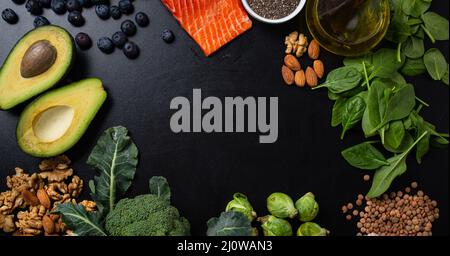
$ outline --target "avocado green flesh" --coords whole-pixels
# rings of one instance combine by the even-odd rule
[[[93,119],[106,99],[107,95],[100,80],[96,78],[90,78],[53,90],[42,95],[27,106],[21,115],[18,124],[16,134],[19,147],[26,153],[38,157],[52,157],[63,153],[76,144],[85,132]]]
[[[0,109],[7,110],[47,90],[55,85],[64,77],[71,67],[75,53],[75,49],[73,40],[70,34],[62,28],[52,25],[40,27],[29,32],[20,39],[11,51],[0,69]],[[35,43],[43,40],[48,41],[56,50],[56,58],[51,66],[42,73],[32,77],[26,78],[21,75],[21,64],[27,50]]]

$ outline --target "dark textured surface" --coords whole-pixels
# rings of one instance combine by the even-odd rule
[[[254,28],[209,58],[205,58],[201,51],[157,0],[135,2],[137,11],[145,11],[151,19],[149,28],[138,28],[138,34],[130,39],[141,47],[141,56],[136,60],[128,60],[119,49],[110,55],[103,54],[95,46],[86,52],[79,52],[75,67],[69,77],[72,81],[92,76],[102,78],[109,94],[107,102],[80,142],[66,154],[75,161],[75,170],[86,181],[94,176],[94,171],[84,163],[100,134],[107,128],[119,124],[128,127],[140,151],[140,165],[129,196],[148,192],[148,179],[154,175],[165,175],[171,184],[174,203],[191,222],[193,235],[203,235],[206,231],[206,222],[210,217],[219,215],[234,192],[240,191],[248,195],[260,215],[266,214],[265,199],[273,191],[283,191],[296,198],[309,191],[315,192],[321,207],[317,221],[331,230],[334,235],[352,235],[356,233],[355,225],[347,222],[340,212],[341,204],[354,200],[357,194],[368,191],[370,184],[362,181],[364,173],[348,166],[340,156],[340,150],[361,140],[361,132],[351,131],[344,142],[339,140],[340,129],[330,128],[331,102],[327,99],[325,90],[312,92],[283,86],[280,77],[280,68],[284,54],[283,37],[300,26],[296,21],[280,26],[269,26],[254,21]],[[177,96],[192,97],[192,88],[201,88],[204,96],[274,96],[279,97],[279,138],[276,144],[260,145],[256,134],[175,134],[170,131],[169,122],[172,113],[169,109],[170,100]],[[441,217],[433,226],[434,235],[449,235],[449,166],[448,149],[441,150],[433,148],[419,167],[411,156],[408,161],[409,171],[394,182],[393,189],[403,188],[414,180],[440,205]],[[30,171],[35,171],[40,160],[23,154],[16,144],[15,127],[23,105],[8,112],[0,112],[0,189],[5,190],[5,176],[12,173],[16,165]],[[426,75],[408,81],[415,83],[418,96],[433,105],[423,111],[425,118],[436,124],[440,131],[449,132],[449,88],[441,83],[432,81]],[[102,36],[110,36],[120,29],[121,21],[135,16],[125,16],[118,20],[99,20],[93,8],[82,11],[87,24],[80,28],[71,27],[65,15],[57,16],[47,8],[44,14],[52,23],[65,27],[74,35],[80,32],[87,32],[95,42]],[[4,61],[11,48],[22,35],[33,27],[33,19],[24,8],[5,0],[0,3],[1,8],[13,8],[20,17],[19,24],[12,26],[0,20],[0,63]],[[159,37],[164,28],[173,30],[178,38],[173,44],[167,45]],[[341,59],[325,52],[322,57],[328,70],[339,65]],[[434,1],[433,9],[448,17],[448,1]],[[448,42],[438,42],[437,46],[442,49],[448,60]],[[306,31],[306,26],[301,24],[300,31]]]

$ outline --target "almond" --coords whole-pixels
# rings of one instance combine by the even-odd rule
[[[27,190],[23,190],[21,194],[26,203],[27,203],[32,206],[35,206],[40,204],[40,202],[38,198],[37,198],[35,194]]]
[[[293,71],[286,66],[284,64],[282,67],[282,75],[283,79],[287,85],[291,85],[293,84],[295,80],[295,76]]]
[[[316,74],[320,79],[323,78],[325,71],[324,65],[322,61],[320,60],[315,60],[313,64],[313,67]]]
[[[290,54],[285,56],[284,61],[285,65],[293,71],[297,71],[301,70],[301,66],[300,63],[296,57]]]
[[[47,215],[45,215],[42,220],[42,225],[44,230],[46,234],[50,234],[54,233],[55,229],[55,225],[51,218]]]
[[[308,54],[311,59],[315,60],[319,58],[320,52],[320,46],[317,40],[313,39],[310,43],[308,50]]]
[[[310,67],[309,66],[306,70],[305,76],[306,78],[306,83],[309,85],[307,86],[313,87],[317,86],[318,82],[318,78],[314,70]]]
[[[305,72],[302,70],[295,72],[295,84],[299,87],[304,87],[306,83],[306,81]]]
[[[51,202],[49,197],[47,193],[44,189],[39,189],[37,192],[37,197],[41,205],[48,209],[52,208],[51,207]]]

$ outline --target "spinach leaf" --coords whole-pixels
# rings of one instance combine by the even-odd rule
[[[410,76],[417,76],[425,73],[427,70],[424,63],[423,58],[412,59],[408,58],[407,58],[404,65],[401,70],[401,72],[403,75]]]
[[[335,103],[332,110],[332,116],[331,125],[332,127],[336,127],[342,123],[342,117],[347,100],[346,98],[338,98]]]
[[[442,82],[446,84],[447,85],[449,85],[449,67],[447,64],[447,70],[442,79]]]
[[[401,88],[390,98],[388,102],[380,123],[372,132],[374,132],[384,126],[389,122],[402,119],[408,116],[412,111],[415,105],[415,94],[413,86],[408,84]]]
[[[348,148],[341,152],[342,155],[347,162],[351,165],[357,168],[365,170],[373,170],[385,165],[390,164],[386,160],[382,153],[373,146],[371,142],[365,142],[358,145]]]
[[[385,38],[389,41],[396,43],[402,43],[406,41],[413,33],[412,34],[411,28],[408,24],[408,16],[401,10],[395,10],[391,20],[390,25],[386,34]]]
[[[406,172],[407,168],[406,162],[406,158],[411,151],[417,143],[421,141],[429,132],[424,132],[406,151],[401,154],[395,156],[391,158],[387,159],[388,165],[380,167],[375,173],[372,184],[371,188],[367,194],[368,198],[375,198],[381,195],[388,190],[394,179],[399,176]]]
[[[385,99],[385,91],[389,89],[386,82],[378,79],[374,80],[369,90],[367,100],[367,110],[365,114],[365,119],[363,116],[363,129],[366,137],[372,136],[376,133],[378,129],[377,127],[381,122],[384,115],[384,111],[386,108],[387,101]]]
[[[406,57],[414,59],[419,58],[423,56],[425,52],[425,49],[423,40],[413,36],[411,36],[403,45],[403,52],[406,56]]]
[[[229,212],[222,212],[219,218],[215,217],[210,219],[207,223],[208,228],[207,232],[207,236],[251,236],[253,231],[250,220],[246,216],[240,212],[235,212],[231,211]]]
[[[404,64],[405,60],[405,56],[401,56],[401,60],[400,63],[397,59],[397,51],[393,49],[383,48],[374,53],[373,58],[373,65],[375,69],[370,76],[372,78],[374,77],[389,78],[401,68]]]
[[[342,122],[342,126],[343,130],[341,135],[341,139],[343,139],[345,135],[346,131],[347,131],[353,127],[362,119],[366,106],[364,99],[358,96],[351,98],[346,104],[341,118]]]
[[[414,142],[414,138],[413,137],[409,132],[405,132],[404,136],[402,141],[398,147],[395,147],[390,144],[392,141],[387,139],[383,145],[384,148],[388,151],[392,153],[398,154],[402,153],[408,149]]]
[[[93,149],[87,161],[88,164],[100,171],[100,175],[93,178],[95,182],[90,182],[93,189],[92,183],[96,189],[91,191],[91,195],[99,207],[103,214],[107,214],[114,208],[116,201],[123,196],[130,186],[134,177],[138,160],[138,149],[129,136],[127,136],[128,130],[124,127],[119,126],[107,129],[99,139],[96,146]]]
[[[317,89],[325,87],[330,91],[337,94],[348,91],[360,85],[362,78],[362,74],[356,68],[352,67],[344,67],[339,68],[335,69],[328,74],[326,82],[323,84],[312,89]]]
[[[428,33],[432,35],[432,37],[436,40],[449,40],[449,21],[445,18],[433,12],[426,12],[421,17],[424,23],[425,29],[426,27]]]
[[[406,132],[402,120],[398,120],[390,123],[389,129],[386,131],[385,136],[385,142],[392,146],[394,148],[398,148],[401,144],[404,138]]]
[[[402,9],[405,14],[410,15],[414,17],[419,17],[428,10],[431,4],[431,1],[417,0],[410,0],[406,1],[403,1],[402,5]]]
[[[52,213],[60,214],[64,223],[78,236],[108,236],[103,230],[103,226],[102,217],[100,212],[87,212],[83,206],[75,204],[69,203],[64,203],[62,204],[56,204],[56,208]]]
[[[150,194],[153,194],[160,198],[164,200],[169,201],[171,200],[171,193],[170,188],[168,182],[166,178],[161,176],[153,176],[149,181]]]
[[[446,60],[444,56],[439,49],[433,48],[427,51],[424,56],[424,63],[429,74],[434,80],[438,80],[438,81],[443,79],[448,69],[448,65]]]

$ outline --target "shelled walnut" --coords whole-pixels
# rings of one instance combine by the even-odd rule
[[[9,190],[0,193],[0,229],[7,233],[11,233],[16,236],[53,235],[71,235],[72,233],[63,222],[62,218],[57,214],[52,213],[58,203],[69,203],[78,204],[76,198],[81,194],[84,182],[79,176],[73,174],[74,170],[70,168],[70,160],[66,155],[44,160],[39,165],[39,172],[30,175],[20,168],[15,168],[15,174],[6,178]],[[96,206],[95,202],[85,200],[79,203],[88,211],[96,211]]]

